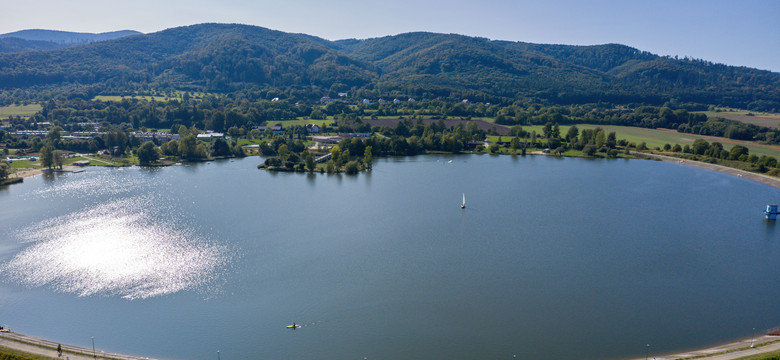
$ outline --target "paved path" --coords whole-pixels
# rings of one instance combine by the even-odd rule
[[[753,341],[754,347],[751,348],[751,340],[749,339],[715,347],[678,354],[659,356],[651,355],[648,359],[663,360],[701,359],[712,360],[734,360],[749,356],[776,351],[780,351],[780,337],[765,335],[757,338]],[[636,360],[643,360],[643,357]]]
[[[0,346],[9,348],[54,359],[75,360],[93,360],[97,359],[110,360],[149,360],[149,358],[131,356],[118,354],[107,353],[97,349],[93,356],[93,349],[62,344],[63,355],[58,358],[57,349],[58,343],[33,337],[11,332],[10,333],[0,332]]]

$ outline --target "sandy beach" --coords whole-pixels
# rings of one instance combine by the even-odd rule
[[[24,170],[16,172],[10,175],[9,178],[24,178],[31,177],[37,175],[42,174],[42,169],[31,169],[27,170]]]

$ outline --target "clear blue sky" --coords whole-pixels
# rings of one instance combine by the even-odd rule
[[[208,22],[243,23],[289,32],[304,33],[332,40],[348,38],[369,38],[415,31],[455,33],[501,40],[579,45],[621,43],[660,55],[687,56],[732,65],[746,66],[780,72],[780,0],[654,0],[650,1],[616,0],[490,0],[474,1],[452,0],[396,0],[379,2],[354,0],[322,1],[318,0],[139,0],[120,2],[101,0],[4,0],[0,10],[0,33],[35,28],[85,32],[100,32],[128,29],[149,33],[173,27]]]

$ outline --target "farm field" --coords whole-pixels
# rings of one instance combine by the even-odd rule
[[[774,146],[758,144],[752,142],[716,137],[682,133],[668,129],[653,129],[608,125],[601,125],[577,124],[578,130],[601,128],[608,132],[616,131],[617,139],[623,139],[638,144],[644,141],[648,148],[662,147],[667,143],[671,145],[680,144],[681,146],[692,145],[695,140],[699,138],[703,139],[710,143],[714,141],[722,143],[726,149],[730,149],[732,145],[738,144],[747,147],[751,154],[771,156],[780,159],[780,146]],[[525,131],[536,131],[537,134],[542,135],[543,125],[536,125],[534,126],[522,126]],[[571,125],[564,125],[560,127],[561,137],[565,135]]]
[[[11,116],[19,116],[27,118],[31,116],[41,110],[42,106],[39,104],[29,104],[27,105],[14,105],[4,106],[0,107],[0,119],[7,119]]]
[[[298,125],[300,126],[304,126],[308,124],[316,124],[321,127],[322,126],[331,124],[335,121],[331,119],[322,120],[306,119],[297,119],[295,120],[280,120],[266,121],[266,126],[274,126],[280,123],[284,127],[289,127]]]
[[[174,100],[181,101],[184,97],[186,93],[184,92],[178,91],[172,94],[166,94],[136,95],[98,95],[93,98],[92,101],[119,102],[125,99],[143,99],[149,101],[166,102]],[[199,92],[197,93],[189,93],[189,97],[196,99],[201,99],[208,95],[214,95],[212,94]]]
[[[710,118],[718,117],[750,124],[772,128],[776,129],[780,128],[780,114],[753,112],[745,110],[741,110],[727,109],[728,110],[716,111],[712,111],[694,112],[697,113],[702,113],[706,115]]]

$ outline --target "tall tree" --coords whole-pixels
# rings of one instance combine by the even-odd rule
[[[367,170],[368,170],[372,169],[373,157],[372,151],[372,147],[368,145],[365,149],[364,153],[363,162],[364,163]]]
[[[0,181],[6,180],[10,174],[10,166],[8,162],[4,159],[0,160]]]
[[[194,135],[190,135],[183,137],[179,143],[179,152],[182,158],[189,160],[193,160],[197,158],[197,143],[196,139]]]
[[[579,132],[578,128],[574,125],[572,125],[568,130],[566,136],[566,138],[567,142],[571,142],[575,140],[579,136]]]
[[[212,156],[231,156],[231,150],[227,142],[223,139],[218,137],[214,139],[212,146]]]
[[[55,150],[53,153],[53,158],[55,167],[57,167],[61,170],[63,168],[65,156],[65,152],[60,150]]]
[[[159,152],[157,148],[152,141],[146,141],[140,146],[136,152],[140,165],[148,165],[153,163],[159,159]]]
[[[42,166],[51,169],[54,163],[54,148],[51,144],[47,143],[40,149],[41,160]]]

